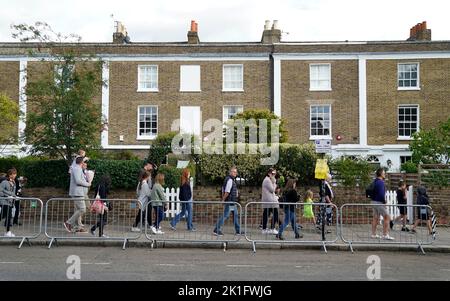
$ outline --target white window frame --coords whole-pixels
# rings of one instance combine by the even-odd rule
[[[192,65],[188,64],[190,65],[180,65],[180,92],[201,92],[201,65]],[[183,67],[198,67],[199,71],[198,85],[198,89],[183,89],[183,73],[182,71]]]
[[[332,91],[331,82],[331,63],[312,63],[310,64],[309,65],[309,69],[310,91]],[[328,86],[325,88],[313,87],[312,82],[313,84],[312,73],[312,68],[318,66],[328,66]],[[316,79],[313,80],[316,81]]]
[[[244,106],[242,105],[224,105],[222,111],[222,121],[224,125],[229,119],[228,118],[228,114],[225,113],[225,108],[232,107],[238,107],[242,108],[242,113],[244,110]],[[227,118],[227,119],[225,118],[226,116]]]
[[[242,64],[223,64],[222,71],[222,91],[225,92],[243,92],[244,90],[244,65]],[[225,71],[226,67],[241,67],[241,87],[239,88],[229,88],[225,87]]]
[[[138,73],[137,84],[138,82],[137,92],[158,92],[159,90],[159,69],[158,65],[138,65]],[[140,83],[141,73],[141,68],[145,68],[143,67],[155,67],[156,69],[156,88],[147,88],[141,87],[141,81]]]
[[[410,90],[416,91],[420,90],[420,63],[418,62],[403,62],[397,64],[397,82],[398,90],[401,91],[412,91]],[[416,82],[417,80],[417,86],[413,87],[400,87],[399,83],[400,79],[400,66],[403,65],[417,65],[417,77]]]
[[[417,110],[417,119],[416,124],[417,122],[417,128],[416,132],[419,132],[420,130],[420,106],[417,104],[405,104],[401,105],[398,105],[397,110],[397,136],[398,134],[397,140],[402,141],[409,141],[413,140],[412,136],[401,136],[399,135],[400,127],[399,109],[402,108],[416,108]]]
[[[157,105],[139,105],[137,108],[137,136],[136,140],[153,140],[157,137],[159,130],[158,132],[159,122],[159,109]],[[140,127],[139,123],[140,123],[139,117],[140,113],[140,108],[144,108],[142,107],[155,107],[156,109],[156,119],[157,125],[156,130],[156,134],[152,135],[140,135]]]
[[[311,106],[310,104],[309,124],[309,130],[310,140],[327,139],[333,140],[332,139],[332,105],[330,104],[312,104]],[[329,107],[329,117],[330,115],[329,122],[329,135],[311,135],[312,129],[312,107],[324,107],[327,106]]]

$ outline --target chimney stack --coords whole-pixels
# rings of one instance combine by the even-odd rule
[[[116,44],[125,44],[130,43],[130,39],[128,35],[127,31],[125,27],[121,22],[117,21],[115,21],[115,27],[116,31],[113,34],[113,43]]]
[[[188,39],[188,44],[199,44],[200,42],[198,34],[198,23],[194,22],[196,21],[194,20],[191,21],[191,26],[190,30],[187,35]]]
[[[406,40],[409,41],[431,41],[431,29],[427,29],[427,23],[428,22],[424,21],[421,23],[419,23],[410,29],[410,37]]]
[[[270,44],[279,43],[281,40],[281,31],[278,27],[278,20],[274,20],[273,23],[272,27],[270,27],[270,21],[266,19],[263,34],[261,39],[261,43],[266,44]]]

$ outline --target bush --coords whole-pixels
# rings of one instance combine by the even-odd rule
[[[165,176],[165,187],[172,188],[177,188],[180,186],[180,182],[183,169],[178,169],[175,167],[164,165],[163,165],[158,169],[158,173],[163,173]]]
[[[401,165],[401,171],[403,171],[407,173],[416,173],[418,172],[418,168],[417,164],[416,164],[412,162],[406,162],[402,164]]]
[[[371,179],[371,175],[375,169],[368,162],[362,159],[355,160],[348,158],[342,157],[338,159],[331,162],[331,170],[336,173],[336,179],[341,182],[344,186],[349,187],[365,187],[370,184]]]
[[[166,157],[171,151],[171,143],[173,139],[177,134],[177,132],[169,132],[167,133],[158,135],[151,145],[151,147],[149,151],[148,160],[149,160],[153,163],[159,166],[160,165],[164,163],[168,163],[166,161]]]
[[[260,154],[252,155],[248,154],[230,155],[226,154],[220,155],[209,155],[203,154],[198,157],[198,165],[201,176],[207,183],[222,184],[223,179],[227,176],[230,167],[234,165],[238,168],[238,177],[246,179],[247,185],[253,185],[260,186],[265,175],[270,166],[261,165],[260,158],[265,157]],[[279,174],[287,178],[294,178],[298,179],[298,185],[314,185],[317,183],[314,177],[314,169],[317,156],[314,151],[314,147],[310,144],[301,146],[297,145],[284,144],[280,144],[279,153],[279,161],[274,167],[278,170]]]

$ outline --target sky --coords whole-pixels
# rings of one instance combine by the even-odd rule
[[[148,0],[0,0],[0,42],[16,42],[11,36],[11,24],[33,24],[37,21],[47,22],[56,32],[67,34],[74,33],[81,36],[83,42],[111,42],[114,29],[114,21],[120,21],[125,25],[132,42],[186,42],[191,20],[198,22],[198,33],[201,42],[257,42],[261,40],[265,20],[278,20],[282,35],[282,41],[346,41],[406,40],[409,36],[410,27],[425,20],[432,31],[432,40],[450,40],[450,1],[442,0],[314,0]]]

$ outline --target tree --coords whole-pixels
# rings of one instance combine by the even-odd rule
[[[279,122],[279,143],[286,143],[288,139],[288,134],[285,128],[285,121],[276,115],[272,112],[268,110],[254,109],[249,110],[245,110],[244,112],[234,115],[230,122],[226,123],[229,125],[237,120],[243,120],[244,122],[253,119],[256,123],[253,125],[246,126],[245,133],[245,142],[249,144],[249,138],[251,129],[257,130],[258,135],[261,130],[260,125],[260,120],[267,120],[267,143],[271,143],[272,139],[271,130],[271,120],[275,120]],[[237,127],[234,131],[236,138]],[[260,142],[258,136],[258,143],[262,143]]]
[[[18,134],[17,131],[17,123],[19,116],[19,108],[17,102],[13,101],[4,93],[0,93],[0,144],[5,145],[11,144],[17,141]],[[5,149],[0,149],[0,153]]]
[[[25,131],[26,141],[32,146],[30,151],[32,154],[41,153],[54,157],[62,157],[70,164],[72,154],[81,148],[87,150],[98,147],[99,141],[99,134],[103,127],[100,106],[93,103],[93,98],[98,95],[103,84],[101,77],[102,61],[94,60],[92,55],[79,53],[76,49],[69,47],[61,47],[63,42],[78,42],[82,39],[75,34],[67,35],[54,32],[48,24],[41,22],[36,22],[34,26],[25,24],[13,25],[12,28],[18,32],[13,33],[13,38],[19,38],[21,42],[38,41],[37,51],[41,51],[43,46],[47,47],[52,59],[41,63],[40,73],[27,79],[26,93],[28,104],[33,109],[28,112]],[[37,55],[36,50],[30,55]]]
[[[443,163],[448,164],[450,160],[450,117],[447,121],[441,122],[437,128],[433,128],[427,131],[416,132],[413,136],[413,140],[410,144],[409,147],[412,152],[412,159],[415,164],[426,164]]]

